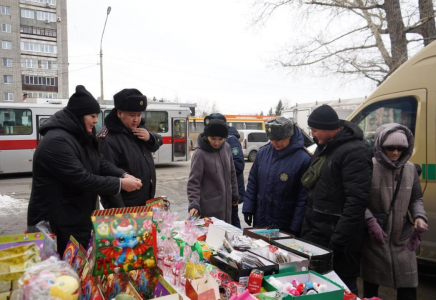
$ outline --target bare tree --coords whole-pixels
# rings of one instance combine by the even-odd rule
[[[219,112],[219,108],[216,102],[216,101],[211,102],[205,99],[201,99],[196,102],[197,106],[196,111],[196,117],[204,117],[212,113],[216,113]]]
[[[286,68],[302,69],[320,75],[344,74],[348,78],[367,78],[379,84],[408,59],[409,55],[436,39],[435,14],[433,0],[420,0],[416,3],[409,0],[255,0],[255,6],[256,10],[254,24],[265,24],[275,11],[282,8],[288,8],[298,20],[298,24],[305,28],[306,32],[303,37],[299,37],[273,60],[274,65]],[[309,29],[313,29],[314,33],[309,36]]]

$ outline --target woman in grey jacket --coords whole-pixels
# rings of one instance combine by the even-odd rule
[[[231,224],[232,209],[232,205],[237,206],[239,200],[237,180],[236,179],[236,173],[229,145],[225,141],[228,135],[228,129],[226,123],[221,120],[213,119],[206,126],[203,133],[199,134],[196,150],[192,156],[191,165],[191,170],[188,182],[187,189],[190,216],[199,215],[206,217],[215,217]]]
[[[414,139],[410,130],[406,127],[395,123],[381,125],[377,130],[375,136],[372,185],[369,205],[366,211],[366,222],[368,231],[362,252],[361,275],[364,281],[364,297],[368,298],[377,296],[379,285],[392,287],[397,289],[397,299],[416,299],[416,288],[418,284],[417,262],[415,252],[419,245],[420,234],[428,230],[426,213],[424,209],[421,188],[418,174],[414,164],[408,161],[413,151]],[[383,214],[387,216],[383,230],[377,221],[382,219]],[[400,184],[395,201],[393,202],[395,191],[398,184]],[[409,223],[408,212],[409,211],[414,223]]]

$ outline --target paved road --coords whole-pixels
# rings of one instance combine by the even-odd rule
[[[26,220],[27,208],[31,190],[31,177],[28,173],[24,175],[8,176],[0,176],[0,195],[3,195],[0,202],[0,235],[19,233],[23,232],[26,227]],[[183,162],[165,165],[161,165],[157,167],[157,186],[156,195],[166,195],[171,202],[171,210],[180,212],[180,218],[187,218],[187,200],[186,189],[190,166],[190,162]],[[434,283],[436,282],[436,270],[430,269],[420,273],[420,285],[418,289],[418,299],[436,299],[436,287]],[[396,294],[394,290],[389,288],[380,288],[380,297],[385,300],[396,299]],[[247,181],[250,168],[252,164],[247,162],[245,170],[245,180]],[[359,281],[359,289],[362,291],[361,279]],[[13,198],[4,197],[4,195],[9,196]],[[243,221],[243,226],[247,226]]]

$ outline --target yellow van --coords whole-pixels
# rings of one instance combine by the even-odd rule
[[[415,134],[415,144],[413,154],[410,161],[422,167],[422,173],[420,178],[424,196],[424,204],[428,217],[429,231],[423,235],[423,239],[418,257],[423,260],[436,263],[436,149],[435,145],[436,131],[436,42],[433,42],[407,61],[377,88],[365,101],[360,107],[349,116],[348,120],[360,126],[364,133],[365,143],[372,149],[374,135],[376,128],[383,124],[395,122],[405,125]]]

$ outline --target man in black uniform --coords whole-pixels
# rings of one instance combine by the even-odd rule
[[[137,178],[141,179],[143,185],[139,190],[129,193],[122,192],[116,196],[101,196],[102,204],[105,208],[129,207],[145,205],[147,199],[154,198],[156,186],[156,175],[152,152],[156,152],[162,144],[162,140],[161,136],[146,128],[145,122],[141,117],[147,106],[147,98],[138,89],[125,89],[114,95],[115,107],[105,119],[105,126],[102,130],[99,136],[99,145],[101,154],[108,160]]]

